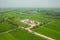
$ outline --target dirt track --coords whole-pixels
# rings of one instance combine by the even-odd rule
[[[55,40],[55,39],[48,37],[39,33],[33,31],[29,28],[32,28],[36,25],[31,25],[31,27],[25,28],[20,26],[14,29],[11,29],[11,30],[0,33],[1,34],[7,33],[13,31],[17,29],[24,29],[26,31],[36,35],[43,38],[47,40]],[[48,23],[49,24],[52,22]],[[43,24],[43,26],[44,26],[44,25]]]

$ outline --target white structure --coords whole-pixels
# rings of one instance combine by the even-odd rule
[[[24,19],[26,20],[22,20],[20,21],[29,25],[39,25],[41,23],[28,19]]]

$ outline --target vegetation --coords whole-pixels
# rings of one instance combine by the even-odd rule
[[[49,37],[53,38],[57,40],[60,40],[59,36],[60,38],[60,7],[59,9],[57,8],[51,8],[53,9],[49,8],[32,8],[34,9],[30,8],[3,8],[1,9],[0,7],[0,33],[8,31],[14,28],[16,28],[20,26],[23,26],[25,28],[30,26],[24,23],[20,22],[20,20],[27,19],[29,19],[43,23],[45,24],[41,26],[39,26],[32,30],[34,31]],[[6,33],[0,34],[0,40],[45,40],[45,39],[37,36],[28,32],[18,29],[15,30],[8,33]]]

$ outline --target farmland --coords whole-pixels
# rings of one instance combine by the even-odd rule
[[[44,39],[32,34],[21,30],[19,29],[17,29],[11,32],[0,35],[0,40],[44,40]]]
[[[4,9],[0,9],[0,40],[47,40],[45,38],[41,37],[38,36],[33,33],[29,32],[24,29],[22,29],[19,27],[28,28],[29,26],[29,25],[19,21],[21,20],[28,19],[36,21],[40,23],[44,23],[40,25],[35,27],[32,29],[30,29],[34,32],[36,32],[51,38],[56,40],[60,40],[60,9],[56,8],[51,9],[49,8],[44,8],[46,9],[40,8],[4,8],[6,9],[2,8]],[[13,30],[14,28],[16,30]],[[8,30],[12,30],[13,31],[11,31]],[[9,32],[8,32],[6,31],[10,31]],[[42,25],[42,26],[41,27],[41,25]]]

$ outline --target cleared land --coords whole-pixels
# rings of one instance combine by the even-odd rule
[[[0,12],[0,21],[1,21],[1,19],[3,19],[3,18],[7,18],[6,20],[9,20],[5,22],[3,22],[3,24],[2,23],[0,23],[0,33],[2,32],[8,31],[19,26],[23,26],[25,28],[29,27],[30,26],[19,21],[24,19],[29,19],[44,23],[44,26],[39,26],[33,29],[33,31],[37,32],[36,32],[44,35],[48,37],[54,38],[53,39],[60,40],[60,17],[59,14],[58,14],[58,17],[56,16],[57,14],[54,13],[60,13],[60,12],[58,12],[55,8],[54,10],[52,9],[52,10],[45,10],[46,9],[39,11],[40,9],[37,10],[34,9],[34,10],[33,9],[30,9],[28,10],[28,9],[24,9],[23,11],[22,9],[18,9],[18,10],[16,10],[14,9],[14,10],[5,11],[3,10],[3,12]],[[46,40],[44,38],[41,38],[42,37],[36,36],[37,35],[31,34],[32,33],[26,32],[26,31],[20,29],[17,29],[8,33],[3,33],[3,34],[0,34],[0,40]],[[51,22],[50,24],[49,22]],[[36,13],[35,13],[36,10]],[[48,14],[48,16],[47,15]],[[46,24],[48,24],[46,25]],[[52,11],[53,10],[53,11]],[[56,10],[56,11],[55,11]],[[59,10],[60,11],[60,10]],[[57,11],[57,12],[56,11]],[[51,14],[52,14],[52,15]],[[51,16],[50,16],[51,15]],[[53,21],[53,22],[52,22]],[[49,23],[49,24],[48,23]]]
[[[0,40],[4,40],[2,39],[7,40],[44,40],[44,39],[39,37],[35,35],[22,30],[18,29],[17,29],[13,31],[5,34],[0,35]]]
[[[3,24],[0,23],[0,33],[8,30],[14,28],[14,25],[13,25],[8,22],[3,22]]]

